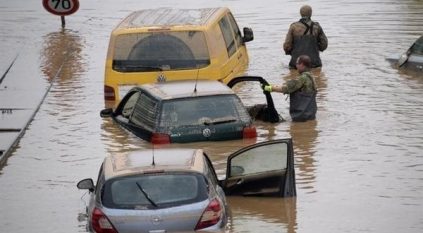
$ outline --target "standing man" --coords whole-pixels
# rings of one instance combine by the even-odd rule
[[[309,5],[305,5],[300,8],[301,19],[297,22],[291,24],[284,43],[283,48],[287,55],[291,55],[291,59],[289,65],[291,69],[295,68],[295,62],[298,56],[303,55],[308,55],[311,59],[311,68],[321,67],[322,65],[319,54],[319,51],[324,51],[328,45],[328,41],[326,36],[318,22],[311,21],[312,9]]]
[[[314,119],[317,111],[316,96],[317,90],[315,84],[314,79],[310,71],[311,69],[311,59],[306,55],[302,55],[297,58],[296,65],[296,69],[299,71],[300,75],[297,79],[289,80],[285,85],[281,86],[273,85],[269,85],[263,86],[263,90],[269,92],[280,92],[286,94],[290,94],[290,115],[293,121],[305,121]]]

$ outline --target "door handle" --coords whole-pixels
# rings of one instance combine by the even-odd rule
[[[236,185],[239,185],[243,183],[245,181],[243,179],[239,179],[238,181],[237,179]]]

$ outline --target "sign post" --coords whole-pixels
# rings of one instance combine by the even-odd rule
[[[77,0],[43,0],[43,5],[46,10],[52,14],[61,16],[62,27],[64,28],[65,26],[65,17],[63,16],[69,15],[74,13],[78,10],[79,6],[79,1]]]

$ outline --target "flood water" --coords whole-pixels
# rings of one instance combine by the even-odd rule
[[[403,53],[423,32],[423,0],[316,0],[306,1],[180,0],[177,6],[189,8],[226,6],[231,9],[240,27],[252,27],[255,36],[254,41],[248,43],[250,62],[248,74],[262,76],[272,83],[283,83],[295,75],[288,70],[289,57],[283,54],[282,44],[290,23],[299,19],[299,7],[306,3],[313,7],[313,19],[321,24],[329,40],[329,48],[321,54],[323,65],[322,71],[315,71],[318,88],[318,111],[316,120],[304,123],[291,123],[288,112],[288,101],[283,94],[272,93],[278,111],[288,121],[276,124],[257,123],[259,136],[257,141],[290,137],[294,139],[297,198],[253,198],[229,197],[229,203],[233,213],[227,232],[284,232],[297,233],[332,232],[423,232],[423,73],[395,69],[385,59],[388,55]],[[30,64],[38,64],[39,70],[29,71],[53,86],[24,135],[0,172],[0,232],[85,232],[85,219],[80,216],[85,210],[87,195],[76,188],[77,181],[89,177],[96,179],[99,166],[106,155],[151,148],[150,144],[129,134],[111,121],[100,119],[99,112],[104,106],[103,95],[104,64],[110,32],[119,21],[133,10],[146,8],[173,7],[176,1],[168,0],[143,1],[133,0],[80,0],[80,10],[73,15],[66,17],[66,30],[61,30],[60,18],[47,13],[39,0],[0,1],[0,68],[7,67],[16,55]],[[228,154],[243,146],[243,140],[222,142],[170,145],[176,147],[203,147],[209,153],[218,172],[222,176]],[[255,89],[247,84],[237,91],[248,103],[258,103],[264,99],[260,89]]]

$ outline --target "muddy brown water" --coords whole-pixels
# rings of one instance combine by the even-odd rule
[[[282,83],[296,75],[288,70],[289,57],[284,55],[281,46],[290,23],[298,19],[298,8],[305,3],[310,4],[314,10],[312,18],[322,25],[329,40],[329,49],[322,54],[323,68],[315,72],[318,89],[318,112],[316,121],[301,123],[291,123],[288,112],[288,102],[283,94],[273,93],[277,109],[287,121],[279,124],[257,123],[258,141],[280,138],[293,137],[295,145],[295,165],[298,197],[294,198],[228,198],[233,213],[226,232],[423,232],[423,73],[396,69],[384,60],[387,55],[403,53],[423,32],[423,2],[419,0],[390,0],[240,1],[204,1],[184,0],[180,4],[188,8],[226,6],[232,10],[241,28],[247,26],[253,29],[256,38],[248,44],[250,59],[248,74],[264,76],[270,83]],[[86,220],[82,216],[88,195],[76,189],[76,182],[89,176],[95,179],[101,162],[105,155],[152,148],[149,144],[133,136],[110,121],[99,118],[99,111],[104,107],[103,94],[104,63],[110,32],[118,21],[135,9],[173,6],[175,1],[97,0],[82,1],[78,12],[66,18],[66,31],[60,29],[60,18],[47,13],[38,0],[22,1],[1,1],[0,6],[0,60],[1,68],[6,67],[17,54],[30,63],[39,63],[39,69],[33,73],[54,84],[37,114],[0,173],[0,232],[84,232]],[[189,143],[170,147],[202,147],[209,153],[219,174],[223,175],[228,154],[249,143],[237,140],[217,143]],[[259,103],[265,99],[260,89],[249,84],[245,84],[236,90],[247,103]],[[29,51],[40,56],[21,56]],[[63,64],[62,71],[55,75]]]

